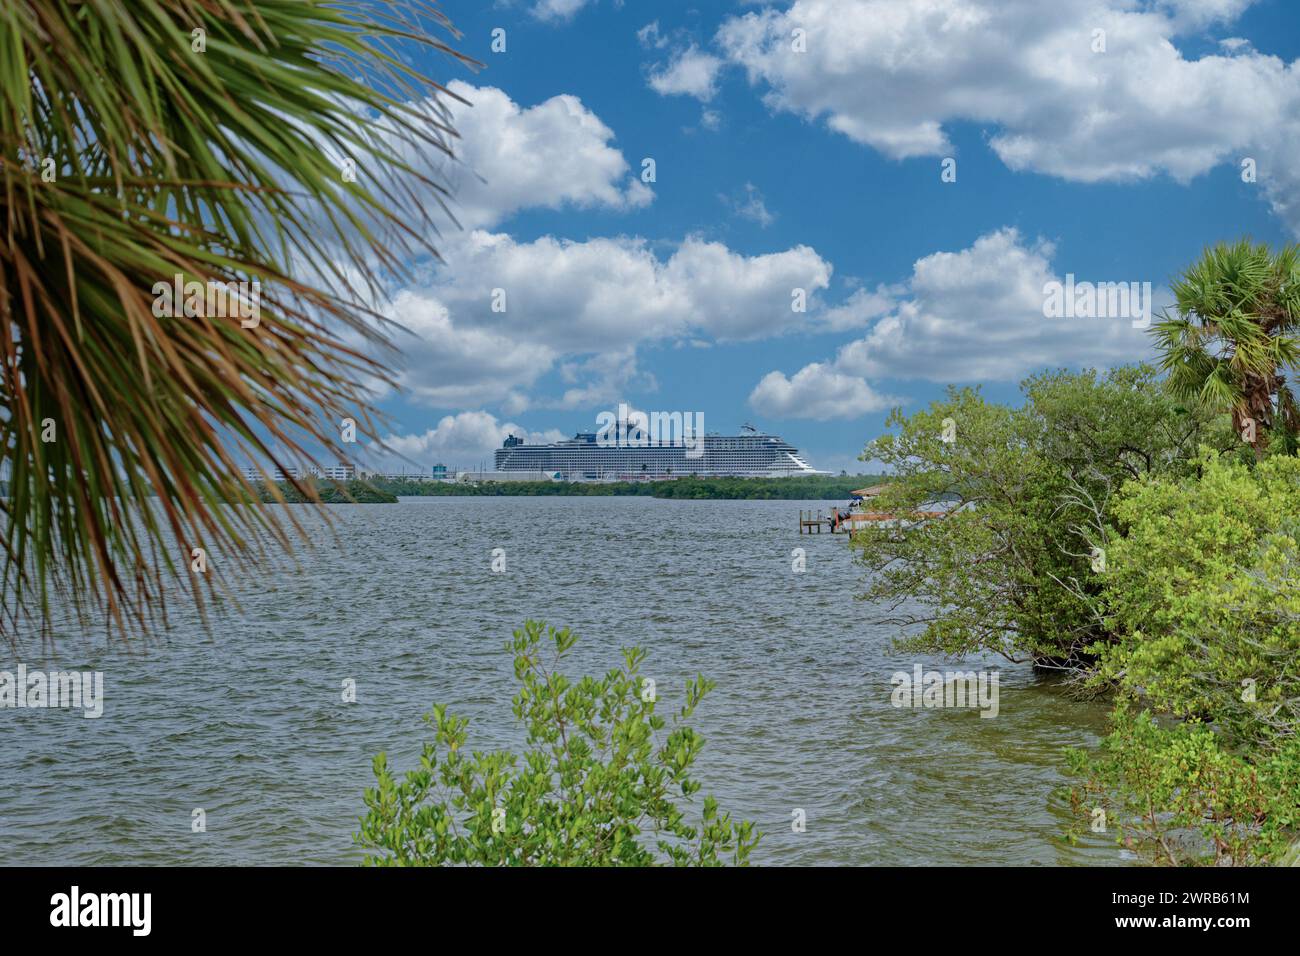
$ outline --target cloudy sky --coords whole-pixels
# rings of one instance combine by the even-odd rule
[[[981,383],[992,398],[1011,399],[1022,376],[1048,366],[1103,366],[1150,357],[1146,335],[1126,319],[1046,319],[1042,286],[1071,272],[1081,282],[1150,282],[1157,293],[1210,242],[1247,235],[1279,245],[1300,235],[1300,5],[1284,0],[802,0],[790,3],[617,0],[446,0],[443,7],[464,35],[459,48],[486,64],[478,74],[436,60],[421,64],[473,105],[455,109],[460,162],[438,169],[454,185],[460,229],[442,230],[443,265],[421,264],[412,285],[394,289],[388,311],[409,330],[399,336],[401,391],[383,396],[394,447],[423,465],[479,466],[510,431],[541,441],[595,428],[597,414],[624,401],[646,410],[704,412],[707,430],[733,434],[745,421],[789,439],[820,469],[850,469],[893,405],[921,408],[949,383]],[[495,30],[504,30],[504,52],[492,50]]]

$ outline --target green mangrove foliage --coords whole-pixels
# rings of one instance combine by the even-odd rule
[[[1112,507],[1116,531],[1109,543],[1100,604],[1115,640],[1096,648],[1100,663],[1094,678],[1119,688],[1113,729],[1096,755],[1073,752],[1070,767],[1083,781],[1069,792],[1075,806],[1088,814],[1105,813],[1119,840],[1159,863],[1224,865],[1274,862],[1284,854],[1300,827],[1300,546],[1300,458],[1268,457],[1254,469],[1214,455],[1201,461],[1200,478],[1157,476],[1127,486]]]
[[[426,481],[415,479],[369,479],[374,486],[400,496],[645,496],[661,498],[707,499],[834,500],[847,499],[852,491],[881,481],[880,476],[859,475],[855,476],[815,476],[780,478],[706,478],[684,477],[652,481],[604,482],[550,481],[461,483]]]
[[[544,480],[538,481],[482,482],[478,483],[437,481],[416,479],[387,479],[372,476],[370,481],[377,487],[399,496],[423,497],[536,496],[652,496],[652,485],[648,482],[571,482]]]
[[[363,504],[380,503],[397,503],[397,496],[387,490],[375,487],[373,483],[361,480],[351,480],[343,482],[332,482],[311,478],[298,481],[299,488],[289,482],[277,482],[274,488],[268,482],[253,485],[262,503],[313,503],[336,504],[359,503]]]
[[[424,746],[418,767],[397,779],[382,752],[373,760],[377,786],[367,790],[358,843],[374,852],[365,861],[373,865],[543,865],[612,866],[745,864],[760,835],[751,821],[733,822],[712,797],[703,798],[698,826],[687,821],[683,806],[702,788],[690,771],[705,741],[685,722],[714,685],[701,676],[686,684],[686,700],[671,725],[657,712],[653,685],[640,676],[644,650],[625,650],[623,664],[600,678],[584,677],[574,683],[558,669],[577,639],[572,633],[529,620],[508,645],[520,689],[512,701],[515,716],[527,730],[525,754],[467,752],[467,721],[436,705],[426,719],[433,726],[435,741]],[[543,645],[552,647],[548,665]]]
[[[1022,383],[1025,403],[1018,409],[986,401],[977,388],[949,389],[946,398],[908,417],[896,409],[886,424],[898,430],[869,443],[861,459],[878,459],[894,471],[894,479],[872,507],[897,515],[947,507],[947,516],[906,530],[879,524],[854,533],[859,559],[869,572],[864,598],[884,610],[878,619],[904,630],[904,645],[919,651],[959,655],[987,649],[1016,660],[1071,667],[1088,664],[1097,644],[1107,640],[1107,626],[1095,607],[1101,584],[1092,569],[1094,549],[1104,545],[1107,503],[1125,481],[1156,473],[1186,474],[1194,471],[1198,442],[1230,447],[1237,442],[1225,417],[1175,400],[1148,365],[1117,368],[1107,373],[1048,371]]]
[[[1121,702],[1113,716],[1113,728],[1095,755],[1075,749],[1068,753],[1069,769],[1083,781],[1067,792],[1078,821],[1068,836],[1075,841],[1085,826],[1115,836],[1117,842],[1136,852],[1145,863],[1180,866],[1276,864],[1295,852],[1295,835],[1299,826],[1296,795],[1300,790],[1300,747],[1294,737],[1275,749],[1242,751],[1210,726],[1198,721],[1166,725],[1150,712]]]
[[[989,403],[974,389],[950,389],[945,400],[907,418],[896,412],[888,422],[899,430],[868,445],[863,458],[879,458],[898,475],[872,506],[898,515],[950,506],[945,517],[901,528],[877,525],[854,535],[870,574],[867,595],[904,629],[903,645],[925,652],[958,655],[989,648],[1016,659],[1067,668],[1080,686],[1116,697],[1111,729],[1095,752],[1070,751],[1066,760],[1076,782],[1062,792],[1077,812],[1070,839],[1090,828],[1107,833],[1149,862],[1176,865],[1246,865],[1300,858],[1300,538],[1300,466],[1274,419],[1271,442],[1251,443],[1239,430],[1240,406],[1161,379],[1146,365],[1107,372],[1048,373],[1024,382],[1025,403],[1019,409]]]
[[[1120,532],[1108,549],[1110,560],[1104,576],[1104,607],[1119,642],[1101,649],[1100,678],[1130,683],[1155,707],[1181,717],[1211,718],[1243,740],[1296,726],[1300,711],[1300,458],[1268,458],[1256,470],[1209,456],[1199,479],[1156,479],[1128,487],[1112,509]]]
[[[705,478],[685,477],[670,481],[654,483],[654,496],[662,498],[701,499],[846,500],[852,491],[881,481],[880,476],[858,475],[854,476],[809,476],[782,478]]]

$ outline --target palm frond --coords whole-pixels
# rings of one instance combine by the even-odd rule
[[[10,330],[0,351],[1,431],[9,497],[4,503],[3,635],[48,624],[52,595],[62,592],[81,609],[101,610],[126,633],[146,630],[165,615],[164,573],[188,574],[192,547],[244,562],[262,557],[265,543],[287,548],[304,532],[298,520],[257,505],[240,460],[347,457],[337,438],[340,418],[353,418],[360,433],[375,436],[377,420],[361,381],[385,377],[386,325],[370,305],[418,254],[432,255],[445,192],[440,182],[401,157],[431,151],[454,155],[444,87],[407,64],[415,49],[462,60],[442,38],[457,35],[433,3],[314,3],[295,0],[134,0],[129,4],[15,0],[0,15],[0,194],[5,232],[0,245],[0,300]],[[238,316],[157,314],[158,285],[259,282],[260,312],[252,326]],[[188,575],[195,601],[231,576],[218,565],[212,575]]]
[[[1210,248],[1170,284],[1175,298],[1175,313],[1150,329],[1171,389],[1181,398],[1197,398],[1285,432],[1296,426],[1289,416],[1273,416],[1271,411],[1281,400],[1277,384],[1285,380],[1284,370],[1296,368],[1300,353],[1300,247],[1292,245],[1273,253],[1268,246],[1243,240]],[[1267,435],[1258,433],[1257,454],[1267,441]]]

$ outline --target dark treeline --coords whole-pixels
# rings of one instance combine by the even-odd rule
[[[352,480],[338,483],[324,480],[307,479],[305,484],[315,489],[322,503],[333,504],[358,503],[362,504],[381,503],[397,503],[397,497],[391,492],[375,486],[373,482],[362,480]],[[288,482],[276,483],[284,503],[305,503],[308,499]],[[254,485],[262,503],[274,503],[279,501],[267,483]]]
[[[660,498],[695,499],[845,500],[852,491],[882,481],[880,476],[857,475],[853,476],[820,476],[777,478],[702,478],[686,477],[657,481],[599,482],[572,482],[562,481],[451,483],[405,479],[401,480],[369,479],[376,489],[398,496],[645,496]]]

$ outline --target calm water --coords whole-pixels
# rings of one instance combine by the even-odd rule
[[[1123,862],[1112,845],[1065,848],[1050,791],[1061,782],[1061,747],[1091,744],[1103,726],[1104,707],[1071,701],[1026,668],[992,658],[962,665],[1001,667],[1000,715],[991,720],[967,710],[897,709],[890,705],[890,676],[919,662],[890,649],[893,632],[866,624],[869,608],[853,598],[861,577],[842,536],[797,536],[798,502],[665,501],[645,498],[443,498],[406,500],[398,506],[337,506],[338,538],[321,533],[318,546],[295,565],[237,576],[241,608],[218,607],[210,636],[182,616],[168,637],[142,651],[104,650],[102,639],[62,638],[53,662],[30,649],[20,657],[30,667],[104,670],[106,713],[96,721],[68,711],[0,709],[0,838],[9,862],[83,864],[348,864],[361,859],[352,842],[374,753],[385,749],[397,768],[412,766],[427,730],[420,717],[437,701],[470,718],[471,746],[485,749],[519,743],[509,704],[515,685],[504,641],[529,616],[568,626],[581,635],[568,672],[602,673],[619,662],[619,647],[643,645],[665,714],[676,711],[685,679],[700,671],[719,683],[693,721],[707,738],[697,775],[733,814],[757,820],[766,834],[754,859],[766,864],[1111,864]],[[807,551],[807,572],[791,573],[791,549]],[[491,573],[491,550],[506,549],[506,573]],[[207,833],[191,833],[192,809],[206,810]],[[356,680],[358,703],[342,703],[341,682]],[[807,832],[791,832],[793,809],[807,812]],[[939,659],[925,659],[925,668],[956,669]],[[15,666],[7,650],[0,670]]]

